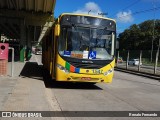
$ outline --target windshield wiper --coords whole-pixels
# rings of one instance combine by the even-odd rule
[[[73,23],[71,24],[73,28],[74,27],[76,30],[77,32],[77,28],[76,24]]]
[[[102,31],[97,37],[96,40],[100,38],[107,29],[107,27],[105,27]]]
[[[67,21],[70,25],[76,29],[77,29],[77,28],[76,24],[71,22],[72,21]]]

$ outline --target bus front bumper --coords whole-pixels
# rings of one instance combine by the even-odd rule
[[[106,75],[102,74],[95,74],[97,75],[93,74],[89,74],[85,73],[87,74],[83,73],[84,74],[80,73],[66,73],[63,71],[59,69],[57,69],[57,73],[58,73],[56,77],[56,81],[61,81],[76,82],[92,82],[96,83],[100,82],[111,83],[112,81],[113,76],[113,72],[110,72],[112,73]]]

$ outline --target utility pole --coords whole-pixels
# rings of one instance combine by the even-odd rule
[[[154,69],[154,74],[156,74],[158,61],[159,56],[159,52],[160,42],[160,37],[159,39],[159,44],[157,49],[156,58]]]
[[[151,54],[151,63],[153,60],[152,61],[153,55],[153,51],[154,47],[153,49],[154,46],[153,45],[155,37],[155,29],[154,31],[155,27],[155,7],[156,9],[155,4],[155,0],[153,0],[152,5],[153,3],[154,13],[154,17],[153,24],[153,28],[152,41]]]

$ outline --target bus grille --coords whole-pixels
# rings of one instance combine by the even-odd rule
[[[100,65],[88,63],[82,63],[72,62],[68,62],[75,67],[79,68],[90,69],[99,69],[103,67],[105,65]]]

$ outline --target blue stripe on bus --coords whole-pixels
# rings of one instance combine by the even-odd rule
[[[75,72],[78,73],[80,72],[80,68],[75,68]]]

